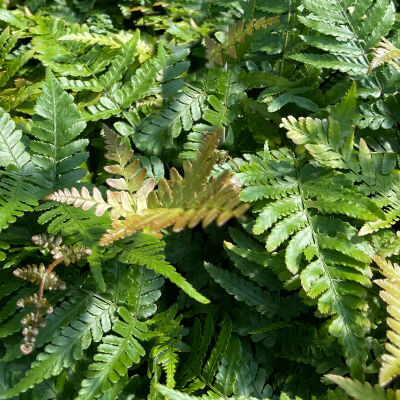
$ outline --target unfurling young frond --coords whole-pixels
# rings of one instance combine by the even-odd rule
[[[46,327],[46,322],[42,315],[44,313],[52,313],[53,309],[48,301],[43,295],[43,291],[66,290],[66,285],[53,270],[59,263],[63,262],[67,266],[91,254],[91,250],[83,246],[76,245],[70,246],[62,244],[62,236],[55,237],[52,235],[39,234],[32,237],[32,241],[38,246],[49,250],[53,256],[54,260],[47,269],[42,262],[38,267],[35,263],[24,268],[18,268],[13,271],[14,276],[26,280],[39,286],[38,294],[30,295],[17,301],[17,306],[22,308],[31,306],[35,308],[35,312],[31,312],[25,315],[21,320],[23,327],[22,334],[24,338],[24,342],[20,348],[23,354],[27,354],[31,353],[34,347],[37,335],[39,334],[39,327]]]
[[[381,298],[386,302],[388,306],[387,308],[389,316],[387,320],[390,330],[387,334],[389,341],[385,346],[388,353],[382,356],[382,364],[379,375],[379,382],[382,386],[386,385],[394,378],[400,374],[400,312],[399,308],[400,300],[400,269],[399,265],[395,264],[378,256],[374,256],[373,258],[380,268],[382,273],[385,277],[385,279],[376,280],[376,283],[383,289],[380,293]]]
[[[400,59],[400,50],[391,43],[390,41],[383,37],[381,41],[376,45],[372,54],[373,55],[368,72],[370,72],[374,69],[383,64],[387,63],[395,68],[400,73],[400,66],[395,62]]]
[[[107,190],[107,201],[104,200],[99,190],[94,187],[92,196],[84,186],[80,193],[76,188],[60,190],[46,197],[46,199],[74,205],[86,210],[96,206],[96,215],[102,215],[105,211],[110,209],[110,216],[113,221],[112,228],[107,231],[100,240],[100,245],[106,245],[139,231],[147,229],[154,233],[171,226],[176,233],[186,227],[192,228],[201,222],[203,227],[208,226],[215,219],[220,226],[232,217],[242,218],[248,205],[241,205],[236,189],[230,181],[231,176],[228,170],[218,176],[209,178],[212,169],[218,158],[218,154],[215,150],[219,141],[220,131],[209,134],[201,146],[197,156],[192,162],[186,161],[183,166],[185,174],[183,178],[174,167],[170,172],[170,181],[163,178],[159,182],[157,194],[154,190],[154,180],[150,179],[143,184],[146,174],[145,168],[134,175],[139,163],[135,161],[128,163],[132,153],[111,130],[106,130],[107,157],[118,164],[106,167],[106,171],[122,176],[122,178],[107,180],[108,185],[121,191]]]

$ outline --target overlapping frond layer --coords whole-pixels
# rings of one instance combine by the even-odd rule
[[[380,268],[382,273],[385,277],[385,279],[376,280],[376,283],[383,289],[380,293],[381,298],[386,302],[388,306],[387,310],[389,315],[387,322],[390,329],[387,334],[389,340],[385,346],[388,353],[382,356],[382,364],[379,375],[379,383],[383,386],[387,385],[392,379],[400,375],[400,314],[399,310],[400,298],[400,269],[399,265],[395,264],[378,256],[374,256],[373,258]]]
[[[354,134],[351,127],[351,123],[355,118],[354,107],[343,113],[339,108],[348,104],[351,98],[355,99],[355,85],[351,89],[340,104],[335,107],[336,111],[333,116],[323,120],[312,118],[296,118],[289,116],[283,119],[281,126],[287,130],[287,135],[295,144],[304,145],[310,154],[320,165],[339,170],[351,182],[357,182],[359,189],[359,200],[376,216],[365,223],[358,233],[362,236],[389,227],[399,219],[400,193],[400,183],[399,174],[396,168],[396,157],[394,153],[383,154],[371,151],[364,139],[360,139],[359,146],[354,144]],[[346,125],[351,128],[346,130]],[[361,199],[363,195],[365,199]]]

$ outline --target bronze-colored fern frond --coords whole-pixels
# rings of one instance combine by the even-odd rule
[[[384,290],[379,293],[381,297],[388,305],[387,311],[389,315],[387,322],[390,329],[387,333],[389,341],[385,346],[388,353],[382,356],[382,364],[379,375],[379,383],[383,386],[389,383],[392,379],[400,374],[400,266],[378,256],[373,256],[374,261],[378,264],[385,279],[376,280],[376,283]]]
[[[108,153],[107,158],[119,163],[114,168],[106,167],[106,171],[124,176],[124,182],[112,180],[108,179],[107,183],[114,188],[120,187],[127,188],[132,192],[107,190],[107,201],[104,200],[99,190],[94,188],[92,197],[87,188],[82,188],[80,193],[76,188],[60,190],[46,197],[47,199],[73,205],[86,210],[94,206],[96,215],[102,215],[105,211],[110,210],[110,216],[113,221],[112,228],[107,231],[99,241],[99,245],[106,245],[136,232],[148,229],[151,233],[156,233],[165,228],[172,226],[174,231],[179,231],[187,227],[191,228],[202,222],[203,227],[208,226],[215,219],[220,226],[232,217],[241,218],[249,206],[240,203],[237,189],[230,181],[231,173],[227,170],[215,177],[210,177],[213,167],[218,161],[219,155],[216,150],[221,133],[220,129],[206,136],[206,140],[201,145],[197,156],[192,162],[186,161],[183,166],[184,174],[183,178],[175,168],[171,168],[169,181],[162,177],[159,183],[157,191],[154,190],[154,180],[150,179],[144,184],[143,169],[133,176],[138,164],[134,161],[126,167],[133,154],[109,128],[106,135]]]
[[[369,68],[368,73],[379,66],[387,63],[394,67],[400,73],[400,66],[395,62],[400,59],[400,50],[393,45],[390,41],[383,37],[382,39],[376,46],[373,50],[373,57],[370,64]]]
[[[103,128],[105,135],[105,148],[107,152],[105,156],[108,160],[115,161],[115,164],[104,167],[105,171],[111,174],[122,176],[122,178],[108,178],[106,181],[109,186],[114,189],[128,191],[132,197],[134,192],[141,188],[147,176],[147,169],[145,168],[138,169],[140,162],[137,158],[131,162],[134,152],[129,148],[127,144],[122,142],[115,132],[103,124]]]

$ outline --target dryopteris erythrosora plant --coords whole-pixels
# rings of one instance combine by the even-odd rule
[[[390,266],[400,262],[399,208],[400,105],[398,62],[397,4],[389,0],[206,0],[136,1],[15,0],[0,2],[0,318],[0,397],[49,400],[79,399],[126,400],[132,398],[154,400],[230,399],[234,400],[287,399],[343,400],[354,397],[392,399],[398,395],[395,279]],[[67,289],[43,292],[47,300],[39,308],[47,325],[39,330],[31,354],[21,354],[21,319],[38,304],[37,285],[13,276],[13,269],[39,282],[43,268],[23,267],[51,263],[47,250],[31,244],[32,235],[41,238],[61,235],[67,248],[88,248],[92,252],[72,268],[57,267],[56,273]],[[219,139],[209,138],[213,144],[199,163],[198,150],[204,147],[205,132],[221,129],[217,153],[210,151]],[[236,191],[251,208],[245,222],[232,218],[221,228],[207,222],[243,214]],[[67,190],[82,206],[43,199],[50,194],[64,196]],[[388,309],[375,281],[384,282]],[[198,222],[208,224],[207,228],[182,229]],[[116,132],[102,134],[102,121]],[[54,312],[43,314],[49,303]],[[203,176],[199,164],[207,165]]]

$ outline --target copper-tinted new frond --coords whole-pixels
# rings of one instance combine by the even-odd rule
[[[125,142],[123,144],[119,136],[112,130],[103,123],[103,127],[105,135],[105,148],[107,152],[104,157],[117,163],[115,164],[104,167],[105,171],[112,174],[122,176],[122,178],[110,178],[106,180],[107,184],[114,189],[128,191],[131,195],[141,187],[144,181],[147,176],[147,172],[146,168],[139,169],[135,176],[135,174],[139,166],[139,160],[136,159],[131,162],[130,161],[134,153]]]
[[[149,194],[148,203],[148,208],[139,213],[126,215],[125,219],[114,220],[112,227],[100,240],[100,245],[106,245],[144,229],[148,229],[152,232],[158,232],[162,229],[172,226],[174,231],[179,231],[187,227],[192,228],[201,222],[203,227],[207,227],[214,219],[220,226],[232,217],[242,218],[248,206],[241,203],[236,188],[230,181],[231,175],[229,171],[225,171],[217,177],[208,178],[219,155],[215,152],[220,136],[220,130],[208,135],[201,146],[198,155],[193,161],[184,163],[184,178],[173,167],[170,171],[170,180],[161,179],[159,184],[157,193],[153,191]]]
[[[376,280],[376,283],[384,290],[380,292],[380,295],[384,301],[389,305],[387,309],[389,316],[387,322],[390,329],[387,333],[389,341],[385,346],[388,353],[382,356],[382,364],[379,375],[379,383],[383,386],[389,383],[392,379],[400,374],[400,288],[400,269],[399,265],[390,262],[378,256],[373,256],[374,261],[380,266],[382,274],[387,278]]]
[[[91,197],[89,190],[83,186],[80,193],[76,188],[60,190],[49,195],[45,199],[67,204],[76,207],[80,207],[84,210],[88,210],[95,206],[95,213],[97,216],[101,216],[109,209],[111,209],[110,214],[111,219],[117,219],[127,214],[133,212],[132,204],[132,200],[128,193],[123,191],[120,192],[116,191],[107,191],[107,201],[104,200],[100,192],[97,188],[93,188],[93,194]]]
[[[205,37],[206,57],[209,61],[212,61],[219,65],[223,65],[223,51],[230,57],[237,58],[236,45],[245,41],[246,36],[251,36],[254,30],[264,29],[269,25],[276,24],[279,20],[279,16],[277,17],[272,17],[268,18],[262,17],[258,19],[252,19],[248,21],[242,20],[230,26],[227,32],[218,32],[223,34],[221,43],[216,42],[215,40],[207,36]],[[217,38],[220,39],[221,35]]]
[[[382,38],[381,42],[378,43],[374,49],[373,53],[373,57],[371,61],[368,73],[379,66],[387,63],[394,67],[400,73],[400,66],[395,61],[400,59],[400,50],[393,45],[388,39]]]
[[[207,135],[205,141],[201,144],[198,154],[191,162],[187,161],[183,164],[184,176],[183,178],[175,168],[170,169],[170,179],[161,178],[156,192],[154,179],[150,179],[144,184],[143,169],[133,176],[138,164],[134,161],[125,168],[124,164],[129,161],[133,154],[110,129],[105,128],[107,148],[107,158],[119,163],[110,167],[106,167],[106,171],[116,174],[121,174],[127,177],[127,186],[131,191],[122,190],[116,191],[107,190],[106,202],[97,188],[93,188],[93,196],[85,186],[79,192],[76,188],[60,190],[49,195],[45,199],[80,207],[85,211],[95,206],[95,215],[100,216],[109,210],[110,216],[113,221],[112,228],[107,231],[99,241],[99,245],[106,245],[139,231],[147,229],[154,233],[172,226],[174,231],[179,231],[187,227],[192,228],[201,222],[204,228],[215,220],[220,226],[232,217],[242,218],[248,206],[240,202],[237,188],[230,180],[233,175],[227,170],[215,177],[209,178],[214,165],[218,162],[219,154],[216,150],[222,130],[217,130]],[[112,188],[125,187],[118,179],[113,181]]]

